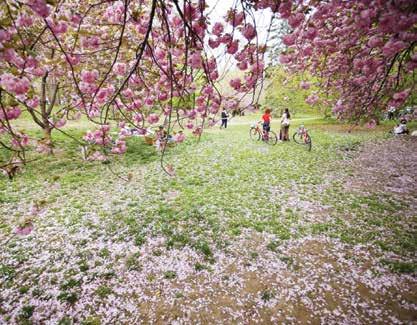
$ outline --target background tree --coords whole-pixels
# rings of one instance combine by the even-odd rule
[[[4,148],[23,151],[30,141],[20,141],[18,146],[6,143],[26,136],[14,132],[12,120],[20,118],[22,110],[27,110],[34,122],[44,130],[44,139],[36,142],[39,149],[51,152],[51,130],[61,128],[69,117],[79,118],[83,115],[92,123],[97,125],[97,130],[87,133],[85,138],[76,140],[103,149],[101,155],[95,152],[93,156],[102,160],[105,153],[120,154],[126,151],[125,138],[130,135],[123,131],[126,125],[131,125],[143,134],[148,127],[162,122],[171,133],[173,121],[199,135],[207,121],[215,121],[214,116],[218,111],[223,98],[214,83],[219,78],[216,59],[208,53],[210,48],[223,47],[227,55],[233,56],[245,73],[244,79],[236,89],[237,92],[248,92],[255,88],[263,72],[261,45],[256,45],[256,29],[251,23],[250,5],[232,8],[225,17],[225,21],[215,23],[211,33],[208,29],[209,20],[205,16],[206,6],[204,2],[168,3],[164,1],[114,1],[110,2],[76,1],[47,2],[39,0],[26,2],[12,1],[2,1],[1,10],[8,15],[2,22],[1,38],[2,56],[0,83],[3,92],[2,101],[6,114],[1,117]],[[119,127],[120,131],[116,137],[110,136],[110,126]],[[238,101],[230,100],[226,104],[231,107],[238,105]],[[60,103],[56,105],[59,92],[63,93]],[[48,88],[53,94],[48,98]],[[205,48],[209,34],[210,40]],[[19,155],[21,161],[25,155]]]
[[[270,33],[271,33],[268,51],[268,57],[270,65],[274,66],[279,64],[279,58],[281,54],[287,51],[288,46],[283,43],[282,37],[288,34],[292,31],[286,20],[280,19],[276,19],[272,22]]]
[[[311,99],[315,97],[318,92],[317,81],[306,73],[289,73],[286,68],[280,65],[269,67],[267,71],[268,85],[265,89],[265,97],[264,99],[265,105],[272,107],[274,109],[273,114],[281,117],[284,108],[289,108],[290,111],[295,114],[300,113],[316,113],[318,109],[325,115],[327,114],[325,107],[312,106],[310,103]]]
[[[316,1],[302,2],[268,0],[236,1],[220,22],[211,21],[204,1],[169,2],[164,0],[85,1],[3,0],[0,4],[1,17],[0,40],[0,86],[1,116],[0,143],[2,147],[13,152],[10,159],[25,160],[24,152],[32,142],[40,151],[51,152],[51,130],[65,131],[61,128],[68,118],[85,118],[98,127],[83,138],[73,140],[93,146],[94,157],[102,159],[108,154],[123,154],[126,150],[126,126],[130,125],[143,133],[150,126],[161,123],[172,133],[173,122],[199,136],[205,125],[214,121],[221,105],[235,110],[239,106],[244,94],[253,93],[249,107],[258,100],[260,91],[256,92],[264,76],[264,61],[265,45],[259,43],[254,11],[272,11],[271,25],[276,18],[286,21],[292,32],[282,37],[282,43],[276,42],[276,48],[284,51],[279,58],[280,63],[287,65],[290,71],[306,72],[319,81],[319,94],[312,93],[306,99],[311,104],[332,105],[334,114],[341,118],[355,121],[377,119],[381,112],[389,107],[399,107],[412,101],[411,93],[415,92],[417,3],[403,0]],[[235,93],[224,96],[215,83],[219,81],[218,60],[213,48],[229,57],[244,76],[229,81]],[[28,136],[13,126],[25,110],[43,131],[43,139],[28,140]],[[281,32],[288,27],[280,21],[272,30]],[[116,136],[109,135],[111,128],[118,128]]]
[[[329,1],[330,2],[314,1],[296,6],[290,3],[281,3],[280,8],[280,15],[287,20],[293,31],[282,38],[288,49],[280,58],[280,62],[294,71],[308,71],[321,80],[320,89],[321,95],[333,102],[333,112],[340,118],[355,121],[377,119],[381,111],[387,110],[391,107],[399,107],[411,102],[410,94],[415,93],[416,81],[417,55],[415,51],[417,40],[417,4],[412,1],[395,0],[391,1],[362,1],[349,2]]]

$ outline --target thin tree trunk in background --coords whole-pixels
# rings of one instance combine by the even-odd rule
[[[52,154],[53,153],[52,148],[53,146],[51,134],[52,130],[52,126],[50,125],[49,118],[50,113],[49,109],[52,107],[50,105],[47,109],[46,92],[46,87],[48,75],[47,71],[43,77],[42,76],[41,93],[41,104],[40,102],[41,114],[43,123],[42,127],[43,133],[43,137],[42,141],[44,145],[48,148],[48,152]]]

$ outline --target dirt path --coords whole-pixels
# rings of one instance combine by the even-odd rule
[[[361,150],[359,154],[352,162],[353,175],[346,180],[345,188],[351,190],[358,190],[364,192],[377,192],[390,194],[407,200],[410,204],[409,211],[417,215],[417,138],[409,137],[398,137],[377,144],[373,143],[366,144]]]

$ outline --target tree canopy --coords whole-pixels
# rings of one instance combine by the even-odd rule
[[[312,105],[319,101],[332,106],[334,114],[345,119],[375,119],[380,111],[392,106],[398,107],[412,100],[411,95],[415,89],[417,29],[417,3],[405,0],[317,1],[244,0],[235,2],[221,21],[212,21],[209,8],[204,1],[126,0],[122,1],[26,0],[3,0],[0,5],[1,18],[0,41],[0,146],[13,152],[13,159],[25,161],[25,150],[33,144],[38,151],[50,152],[52,147],[51,132],[55,130],[65,133],[62,127],[68,119],[76,120],[84,117],[97,127],[76,142],[93,147],[91,159],[100,159],[109,154],[123,154],[126,150],[126,125],[136,128],[139,133],[145,133],[147,127],[164,123],[170,133],[175,125],[192,130],[194,135],[200,135],[205,125],[214,123],[221,106],[233,109],[239,106],[243,95],[253,93],[250,105],[256,104],[264,73],[266,44],[260,44],[254,11],[272,11],[269,29],[275,34],[274,21],[278,19],[286,21],[291,31],[280,39],[286,46],[278,61],[287,67],[288,71],[305,72],[319,80],[315,94],[308,95],[307,102]],[[218,65],[223,56],[229,57],[238,70],[244,71],[244,77],[230,80],[230,85],[236,93],[224,95],[216,83],[220,80]],[[13,121],[22,117],[24,111],[43,132],[43,139],[29,139],[28,135],[14,127]],[[119,131],[116,136],[110,134],[110,127],[117,127]],[[301,87],[308,90],[307,81],[302,81]]]

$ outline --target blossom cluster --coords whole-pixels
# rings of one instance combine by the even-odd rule
[[[280,56],[280,62],[294,71],[307,71],[322,80],[321,92],[327,96],[330,92],[333,96],[334,113],[340,118],[355,119],[363,118],[374,119],[378,117],[378,112],[399,107],[412,100],[410,90],[415,81],[414,73],[417,68],[417,55],[415,54],[417,14],[413,11],[411,2],[403,1],[347,1],[336,1],[307,3],[295,6],[288,1],[282,2],[279,8],[279,17],[286,19],[292,30],[290,34],[284,35],[282,40],[288,49]],[[317,101],[309,97],[308,102],[314,105]]]
[[[84,138],[88,143],[108,147],[109,152],[122,153],[126,151],[125,133],[122,138],[101,134],[105,125],[117,128],[110,120],[123,121],[139,131],[160,124],[174,123],[177,127],[186,127],[198,136],[207,124],[213,124],[222,104],[227,101],[229,109],[238,109],[240,102],[227,97],[216,84],[219,80],[217,59],[208,49],[224,46],[224,52],[235,60],[237,67],[246,73],[242,79],[232,81],[235,92],[244,94],[255,90],[259,81],[263,76],[263,46],[256,44],[257,30],[250,16],[235,8],[228,11],[222,22],[210,22],[207,16],[207,6],[202,2],[187,2],[182,9],[167,1],[163,7],[144,0],[126,5],[123,1],[105,2],[97,4],[93,1],[60,4],[59,10],[55,10],[57,4],[43,0],[33,0],[25,2],[10,14],[0,32],[0,50],[1,61],[0,86],[8,93],[4,96],[18,101],[21,108],[29,111],[34,123],[48,133],[65,125],[65,118],[73,116],[79,119],[82,115],[98,126],[97,131],[86,134]],[[60,113],[58,107],[64,107],[69,114]],[[0,9],[5,12],[7,4],[2,4]],[[45,89],[52,89],[54,95],[50,95]]]

